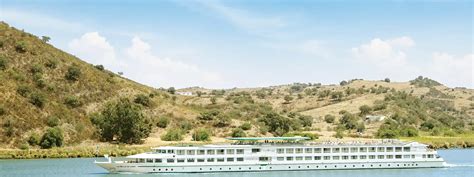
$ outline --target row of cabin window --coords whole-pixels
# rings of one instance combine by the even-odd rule
[[[358,152],[403,152],[410,152],[410,147],[349,147],[345,148],[278,148],[277,151],[278,154],[289,153],[289,154],[298,153],[346,153],[353,152],[351,153]]]
[[[189,162],[187,163],[200,162],[236,162],[234,161],[240,162],[244,161],[244,158],[242,157],[232,158],[234,157],[231,157],[227,158],[186,158],[170,159],[172,158],[167,159],[137,159],[130,161],[127,162],[130,163],[163,163],[164,160],[168,163],[176,163],[174,162],[180,163]]]
[[[158,153],[164,153],[173,154],[176,152],[177,155],[213,155],[218,154],[216,155],[231,154],[244,154],[244,150],[242,149],[212,149],[204,150],[204,149],[202,150],[161,150],[157,150]]]
[[[366,156],[368,155],[364,155],[356,156],[358,155],[354,155],[350,156],[314,156],[314,159],[313,156],[301,156],[291,157],[293,156],[285,157],[277,157],[277,161],[284,161],[286,158],[286,161],[290,161],[297,160],[297,161],[302,160],[346,160],[368,159],[395,159],[403,159],[401,158],[406,159],[415,158],[415,155],[372,155]]]

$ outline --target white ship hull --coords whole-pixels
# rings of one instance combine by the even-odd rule
[[[218,165],[187,165],[189,166],[182,165],[178,166],[166,165],[138,164],[128,164],[97,162],[96,164],[102,167],[112,173],[122,173],[126,172],[137,173],[199,173],[222,172],[247,172],[270,171],[289,171],[312,170],[324,170],[357,169],[398,169],[421,168],[439,168],[444,167],[444,161],[440,160],[441,161],[418,161],[382,162],[354,162],[346,163],[342,162],[326,163],[312,163],[290,164],[236,164],[228,165],[230,164]]]

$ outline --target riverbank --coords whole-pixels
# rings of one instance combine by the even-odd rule
[[[119,145],[102,143],[98,145],[94,145],[90,144],[48,149],[28,149],[24,150],[16,149],[0,149],[0,159],[31,159],[54,158],[78,158],[97,157],[101,157],[105,154],[115,157],[120,156],[126,156],[149,151],[151,147],[155,147],[160,145]],[[431,136],[405,137],[400,139],[404,141],[414,141],[426,144],[435,149],[467,148],[474,148],[474,136],[470,134],[469,135],[465,135],[453,137]],[[165,145],[182,144],[176,142],[167,144]],[[200,143],[192,143],[197,145]]]

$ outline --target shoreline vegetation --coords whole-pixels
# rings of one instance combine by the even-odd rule
[[[121,157],[149,151],[152,148],[157,146],[145,146],[143,145],[139,146],[120,144],[110,144],[102,145],[97,146],[91,145],[80,146],[58,147],[47,149],[27,149],[23,150],[19,149],[0,149],[0,159],[32,159],[55,158],[80,158],[103,157],[105,153],[113,157]],[[426,144],[435,149],[443,149],[466,148],[474,148],[474,135],[462,135],[454,137],[428,136],[411,137],[399,138],[403,141],[414,141]],[[200,145],[204,143],[171,143],[167,145]],[[205,144],[209,144],[213,142],[208,142]]]

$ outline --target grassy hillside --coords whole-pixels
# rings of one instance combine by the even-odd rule
[[[299,83],[261,88],[240,88],[221,90],[213,90],[197,87],[177,90],[181,92],[192,92],[193,96],[183,96],[174,93],[173,89],[155,89],[132,81],[115,74],[102,67],[89,64],[48,44],[46,37],[38,37],[0,23],[0,119],[0,148],[28,148],[28,143],[34,137],[40,138],[53,127],[63,133],[65,146],[93,146],[103,139],[116,144],[114,137],[103,138],[103,128],[108,126],[102,119],[114,114],[103,110],[113,110],[114,106],[106,106],[121,100],[130,100],[132,109],[140,112],[146,119],[145,123],[151,125],[151,131],[148,137],[144,139],[144,147],[167,143],[190,142],[195,138],[208,139],[212,141],[224,141],[223,137],[236,136],[279,136],[302,135],[316,137],[323,139],[336,137],[355,138],[398,138],[422,140],[431,140],[435,137],[436,141],[451,140],[472,141],[474,126],[474,90],[463,88],[448,88],[431,79],[420,77],[408,82],[373,81],[357,80],[344,81],[336,85],[323,85],[316,83]],[[383,121],[365,121],[366,115],[385,116]],[[31,144],[29,148],[40,148]]]

